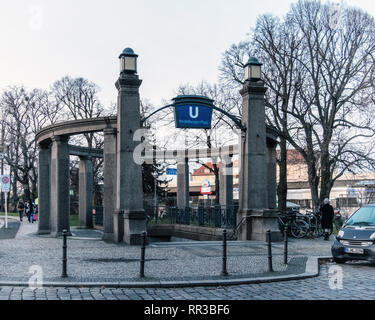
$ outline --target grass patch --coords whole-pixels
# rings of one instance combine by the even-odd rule
[[[70,226],[73,227],[78,227],[79,225],[79,215],[71,215],[69,216],[70,218]]]
[[[8,214],[6,215],[10,216],[19,217],[19,214],[18,213],[8,212]],[[0,217],[5,217],[5,212],[0,212]]]

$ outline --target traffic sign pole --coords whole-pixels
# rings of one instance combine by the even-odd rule
[[[2,175],[0,176],[1,188],[1,192],[4,192],[5,198],[5,227],[7,230],[8,226],[8,214],[7,201],[8,193],[10,190],[10,176],[8,175]]]
[[[7,192],[5,192],[5,227],[7,230],[8,226],[8,219],[7,204]]]

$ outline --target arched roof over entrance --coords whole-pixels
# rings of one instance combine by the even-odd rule
[[[52,138],[55,136],[71,136],[88,133],[100,132],[107,128],[117,128],[117,116],[110,116],[112,117],[107,117],[88,119],[83,119],[63,122],[46,127],[40,130],[36,135],[37,143],[39,144],[50,143]],[[207,157],[211,157],[226,154],[238,154],[238,145],[233,145],[220,148],[207,149],[177,150],[156,151],[157,157],[160,159],[172,159],[181,154],[181,152],[185,153],[186,158],[193,158],[202,157],[202,155],[207,154]],[[273,145],[277,143],[277,132],[272,128],[267,125],[267,144]],[[86,152],[83,150],[91,151],[87,148],[79,147],[81,152]],[[95,150],[100,158],[99,150]],[[74,149],[77,153],[78,149]]]

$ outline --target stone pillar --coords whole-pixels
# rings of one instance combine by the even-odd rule
[[[39,144],[38,171],[38,211],[39,217],[38,230],[38,234],[48,234],[51,232],[50,217],[50,188],[51,154],[51,149],[49,143]]]
[[[50,177],[51,185],[51,194],[50,198],[51,204],[51,215],[50,219],[51,223],[51,234],[56,237],[61,235],[65,228],[70,236],[70,225],[69,221],[70,205],[69,186],[70,188],[69,159],[69,150],[68,143],[69,137],[61,136],[56,136],[52,138],[51,161],[51,173]]]
[[[220,205],[225,207],[230,210],[233,206],[233,170],[232,155],[227,155],[222,157],[222,161],[220,164],[220,173],[219,177],[220,185]]]
[[[272,142],[271,141],[267,141],[267,155],[268,177],[268,198],[269,208],[271,209],[275,209],[277,208],[277,204],[276,200],[277,196],[277,190],[276,169],[276,148],[277,144],[276,141]]]
[[[137,144],[133,139],[135,133],[140,127],[140,105],[139,88],[142,82],[136,74],[127,74],[123,72],[116,83],[118,91],[117,144],[117,156],[116,211],[115,223],[122,224],[117,220],[121,219],[122,214],[124,218],[124,234],[123,241],[128,244],[135,245],[140,245],[142,241],[141,233],[146,230],[146,217],[143,206],[142,167],[134,162],[133,154]]]
[[[177,161],[177,207],[180,209],[184,209],[188,207],[189,207],[189,171],[188,158],[178,158]]]
[[[88,157],[80,157],[79,168],[79,228],[93,228],[93,209],[92,205],[93,197],[93,170],[92,159]]]
[[[123,237],[123,222],[119,229],[119,222],[114,226],[114,217],[116,206],[116,129],[111,128],[107,128],[103,130],[104,134],[104,168],[103,172],[104,176],[104,191],[103,202],[104,206],[103,217],[103,228],[104,226],[103,240],[113,240],[118,243]],[[114,238],[114,227],[116,227],[116,238]],[[121,238],[118,238],[120,234]]]
[[[281,234],[278,229],[277,222],[277,212],[269,209],[268,180],[267,154],[266,137],[265,108],[265,93],[267,89],[264,85],[262,81],[254,82],[246,81],[243,88],[240,92],[243,99],[242,121],[246,128],[245,136],[241,137],[240,148],[241,146],[240,158],[240,208],[237,219],[238,223],[243,222],[238,235],[238,240],[255,240],[266,241],[266,232],[271,229],[273,241],[278,241],[282,239]]]

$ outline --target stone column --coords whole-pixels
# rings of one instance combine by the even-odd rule
[[[220,185],[220,205],[225,207],[229,209],[233,207],[233,170],[232,155],[228,155],[223,157],[222,156],[222,161],[220,164],[220,173],[219,177]]]
[[[92,206],[93,196],[93,170],[92,159],[88,157],[80,157],[79,168],[79,224],[80,228],[93,228],[93,210]]]
[[[50,187],[51,153],[50,143],[43,143],[39,144],[38,171],[38,209],[39,217],[38,230],[38,234],[48,234],[51,232],[50,219]]]
[[[177,207],[180,209],[184,209],[188,207],[189,207],[189,171],[188,158],[178,158],[177,161]]]
[[[51,204],[51,234],[56,237],[61,235],[65,228],[70,236],[70,225],[69,221],[70,205],[69,186],[70,188],[69,161],[69,150],[68,143],[69,137],[61,136],[56,136],[52,138],[51,161],[51,173],[50,177],[51,185],[51,194],[50,198]]]
[[[104,191],[103,202],[104,206],[103,217],[103,228],[104,226],[103,240],[112,240],[116,242],[122,241],[123,235],[123,222],[119,227],[118,218],[115,226],[114,223],[114,217],[116,206],[116,129],[112,128],[107,128],[103,130],[104,134]],[[114,233],[114,228],[116,230]]]
[[[281,234],[278,229],[277,224],[277,212],[269,210],[268,179],[266,136],[265,109],[265,93],[267,89],[264,85],[262,81],[254,82],[246,81],[243,88],[240,92],[243,98],[243,104],[242,121],[246,128],[245,136],[241,138],[240,167],[240,208],[237,219],[238,223],[243,222],[238,235],[238,240],[255,240],[266,241],[266,231],[271,229],[273,242],[281,240]]]
[[[272,209],[276,209],[277,207],[276,201],[277,195],[277,190],[276,169],[276,148],[277,144],[276,141],[267,141],[267,154],[268,176],[268,198],[269,208]]]
[[[146,230],[146,217],[143,206],[142,166],[135,163],[133,156],[134,151],[137,145],[133,138],[135,133],[140,127],[140,105],[139,88],[142,82],[136,74],[127,74],[123,72],[116,83],[118,91],[117,144],[117,154],[116,211],[116,215],[120,220],[122,214],[124,218],[124,234],[123,241],[128,244],[135,245],[140,245],[142,242],[141,233]],[[121,223],[115,219],[115,223]]]

